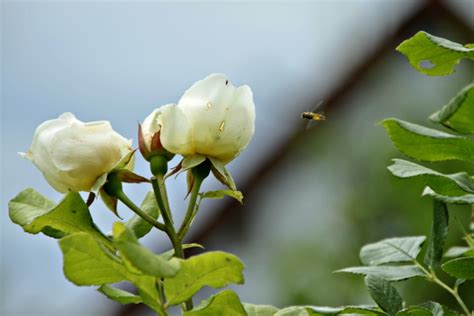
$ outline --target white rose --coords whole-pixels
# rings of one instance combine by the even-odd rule
[[[213,74],[197,82],[183,94],[177,105],[167,105],[159,109],[161,114],[158,118],[161,128],[161,143],[168,151],[185,156],[199,155],[217,159],[225,164],[235,158],[248,144],[253,136],[255,123],[255,109],[252,92],[249,86],[245,85],[237,88],[233,86],[224,74]]]
[[[22,155],[32,161],[41,171],[50,185],[59,192],[65,193],[69,191],[89,191],[100,176],[108,172],[127,154],[131,151],[131,140],[126,139],[113,130],[108,121],[101,121],[84,123],[78,120],[70,113],[64,113],[56,119],[46,121],[36,129],[31,147],[27,153]]]

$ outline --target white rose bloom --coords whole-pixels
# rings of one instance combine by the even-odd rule
[[[187,90],[176,105],[167,105],[159,109],[161,113],[158,119],[161,126],[161,143],[168,151],[185,156],[200,155],[217,159],[226,164],[236,157],[248,144],[253,136],[255,123],[255,108],[252,91],[249,86],[245,85],[236,88],[231,84],[226,76],[222,74],[213,74],[197,82]]]
[[[58,191],[64,193],[71,191],[89,191],[100,176],[110,171],[125,155],[131,151],[131,140],[126,139],[113,130],[108,121],[101,121],[84,123],[78,120],[70,113],[64,113],[56,119],[46,121],[36,129],[31,147],[27,153],[22,155],[32,161],[42,172],[49,184]]]

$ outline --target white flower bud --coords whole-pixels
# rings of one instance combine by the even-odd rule
[[[226,76],[221,74],[213,74],[197,82],[183,94],[177,105],[167,105],[159,109],[161,113],[158,118],[161,126],[161,143],[168,151],[185,156],[200,155],[217,159],[225,164],[235,158],[248,144],[253,136],[255,123],[255,108],[251,89],[246,85],[237,88],[230,84]]]
[[[65,193],[69,191],[90,191],[97,179],[102,175],[109,172],[122,158],[131,151],[131,140],[126,139],[113,130],[108,121],[101,121],[84,123],[78,120],[70,113],[64,113],[56,119],[46,121],[36,129],[31,147],[27,153],[22,155],[32,161],[41,171],[50,185],[59,192]]]
[[[147,151],[151,151],[151,146],[152,140],[154,135],[160,131],[160,126],[158,120],[159,115],[160,116],[161,112],[161,108],[159,108],[154,110],[151,114],[147,116],[141,125],[142,133],[145,147],[146,146]]]
[[[153,152],[152,140],[156,133],[160,132],[161,123],[160,116],[163,110],[168,107],[173,106],[173,104],[168,104],[156,109],[149,115],[145,119],[141,125],[141,130],[143,138],[144,144],[149,152]]]

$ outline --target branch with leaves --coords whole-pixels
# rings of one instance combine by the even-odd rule
[[[397,119],[386,119],[382,123],[396,148],[414,161],[396,159],[388,169],[395,176],[402,179],[421,179],[425,185],[423,195],[433,199],[433,222],[429,240],[424,236],[396,237],[365,245],[360,252],[361,265],[336,271],[363,275],[368,292],[376,305],[331,307],[311,306],[293,306],[280,309],[272,306],[242,303],[234,291],[226,289],[194,306],[193,296],[206,286],[219,289],[232,284],[244,284],[243,263],[235,255],[219,251],[207,252],[186,259],[184,249],[202,245],[183,243],[204,199],[231,197],[241,202],[243,198],[225,166],[245,148],[253,135],[255,115],[252,93],[248,86],[234,88],[224,75],[214,74],[196,83],[184,93],[177,105],[169,104],[152,111],[139,128],[138,140],[140,152],[150,165],[151,177],[144,177],[133,172],[135,153],[130,142],[111,129],[110,123],[104,121],[84,123],[67,113],[38,127],[30,150],[24,155],[38,167],[52,187],[66,196],[57,204],[30,188],[21,192],[9,202],[9,214],[12,221],[31,234],[41,233],[58,240],[64,258],[64,273],[67,279],[78,286],[97,286],[98,291],[110,299],[123,304],[144,304],[161,316],[166,316],[170,307],[180,305],[184,316],[240,315],[259,316],[287,316],[361,314],[370,315],[422,316],[457,315],[456,309],[466,315],[472,314],[466,298],[459,293],[459,287],[474,279],[474,177],[464,171],[447,175],[418,163],[453,160],[474,161],[474,97],[474,85],[470,84],[439,111],[430,116],[430,120],[450,130],[445,132]],[[458,44],[420,31],[398,47],[416,69],[427,75],[446,75],[452,73],[460,58],[474,59],[474,46]],[[433,301],[407,306],[396,288],[396,283],[416,277],[421,278],[441,288],[456,300],[458,307],[447,307]],[[448,208],[450,204],[470,204],[473,212],[469,229],[460,224],[464,234],[464,245],[445,250],[450,214]],[[189,200],[183,223],[177,224],[173,217],[174,213],[168,201],[166,179],[180,172],[186,172]],[[94,222],[88,207],[99,195],[106,206],[118,216],[117,207],[120,202],[135,214],[127,221],[120,220],[113,224],[111,234],[104,234]],[[167,236],[173,249],[159,254],[154,253],[141,244],[139,240],[155,228]],[[151,188],[139,206],[127,196],[123,187],[123,182],[148,184]],[[201,193],[201,185],[211,173],[229,189]],[[168,164],[175,154],[183,156],[181,162],[168,173]],[[117,282],[127,282],[135,286],[136,292],[128,292],[116,286]],[[90,192],[86,203],[82,198],[80,191]],[[425,244],[426,251],[421,259],[421,251]],[[452,281],[444,281],[446,276],[452,277]]]
[[[100,293],[122,304],[144,304],[162,316],[168,315],[169,307],[180,305],[184,315],[207,315],[217,310],[226,313],[235,310],[245,312],[236,294],[230,290],[222,291],[194,308],[193,296],[204,287],[221,288],[231,284],[242,284],[244,264],[234,255],[218,251],[205,253],[185,259],[184,249],[202,245],[183,243],[197,214],[202,199],[232,197],[242,202],[242,197],[225,165],[239,155],[249,142],[254,132],[255,113],[252,94],[248,86],[234,87],[224,75],[213,74],[195,84],[185,92],[178,104],[165,105],[152,112],[139,127],[138,140],[140,152],[150,166],[151,178],[133,173],[136,150],[131,149],[131,142],[114,131],[108,121],[83,123],[68,112],[57,119],[44,122],[36,130],[31,148],[24,156],[37,166],[54,189],[66,195],[57,205],[33,189],[24,190],[9,202],[10,219],[29,233],[41,233],[59,240],[64,259],[64,274],[72,283],[82,286],[97,286]],[[179,227],[173,217],[174,213],[169,204],[165,179],[173,174],[182,172],[187,174],[189,197],[186,215]],[[118,212],[119,202],[135,214],[128,220],[115,222],[110,236],[102,232],[93,221],[89,207],[98,196],[120,220]],[[168,236],[172,249],[160,254],[155,254],[140,243],[139,239],[148,234],[154,228]],[[130,199],[122,185],[126,183],[143,183],[151,187],[140,206]],[[219,191],[201,192],[201,185],[211,173],[229,189]],[[168,173],[168,163],[177,154],[183,158],[177,167]],[[116,286],[117,282],[128,282],[136,288],[135,292],[128,292]],[[90,192],[86,203],[82,198],[80,191]]]

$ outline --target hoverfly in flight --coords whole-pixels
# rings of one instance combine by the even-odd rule
[[[316,112],[323,102],[324,101],[320,101],[316,106],[311,112],[304,112],[301,114],[301,118],[304,119],[308,120],[308,125],[307,123],[306,129],[308,129],[313,126],[315,122],[326,120],[326,116],[321,112]]]

